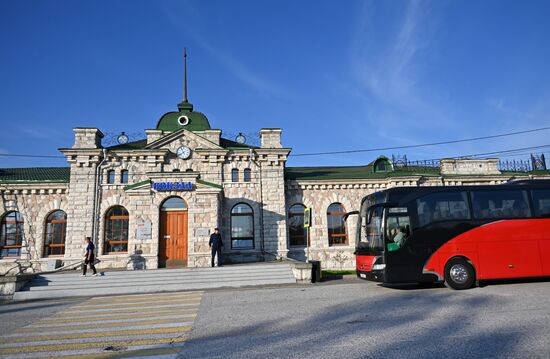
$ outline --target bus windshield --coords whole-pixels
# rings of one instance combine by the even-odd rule
[[[370,213],[369,220],[366,226],[366,235],[367,241],[371,250],[376,251],[383,251],[384,249],[383,231],[382,227],[383,219],[383,207],[377,207],[371,208]]]
[[[385,194],[377,193],[368,196],[364,199],[359,212],[356,240],[356,244],[357,250],[374,254],[384,249],[383,234],[382,224],[383,222],[383,207],[379,206],[371,207],[384,201]]]

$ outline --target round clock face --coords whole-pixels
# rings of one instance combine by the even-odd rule
[[[188,159],[191,155],[191,149],[185,146],[181,146],[183,147],[179,147],[176,152],[177,156],[182,159]]]
[[[123,133],[117,137],[117,142],[120,144],[124,144],[128,143],[129,138],[128,137],[126,134]]]
[[[244,144],[246,141],[246,139],[244,135],[241,134],[243,133],[239,133],[239,134],[236,138],[236,142],[242,144]]]

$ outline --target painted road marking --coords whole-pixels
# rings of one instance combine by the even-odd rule
[[[182,348],[193,325],[202,299],[202,292],[188,292],[184,293],[168,293],[140,295],[136,296],[131,295],[93,298],[73,306],[65,311],[37,321],[0,338],[0,358],[31,358],[50,357],[71,358],[142,357],[175,357]]]

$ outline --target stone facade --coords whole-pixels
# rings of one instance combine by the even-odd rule
[[[355,248],[356,216],[350,216],[346,222],[347,239],[340,245],[329,245],[327,210],[332,203],[340,203],[345,211],[358,210],[363,198],[370,193],[397,186],[445,186],[505,183],[515,177],[498,172],[497,160],[442,160],[438,175],[371,176],[372,167],[360,168],[364,173],[357,177],[329,178],[315,175],[304,178],[292,178],[286,165],[290,149],[283,147],[280,129],[261,129],[259,147],[244,145],[221,138],[221,130],[211,128],[205,116],[192,111],[192,104],[182,103],[179,111],[164,115],[155,129],[145,130],[146,140],[103,148],[101,142],[103,135],[98,128],[74,128],[75,145],[60,150],[66,157],[69,165],[68,180],[55,183],[36,179],[3,181],[0,169],[0,220],[13,211],[19,212],[24,220],[21,256],[0,258],[0,274],[44,271],[50,259],[60,259],[66,264],[76,263],[83,258],[85,237],[94,238],[100,268],[158,269],[161,240],[161,208],[167,199],[179,196],[185,203],[187,218],[187,267],[202,267],[210,265],[209,235],[213,228],[219,227],[224,241],[224,261],[229,263],[271,260],[285,258],[319,260],[324,268],[346,269],[355,267],[353,252]],[[106,215],[113,206],[122,206],[128,213],[127,251],[120,253],[108,253],[105,247]],[[60,257],[44,257],[44,241],[47,215],[59,209],[66,213],[65,254]],[[289,246],[288,211],[296,203],[312,208],[312,225],[309,231],[310,246]],[[232,209],[243,202],[252,209],[253,245],[245,250],[232,248]],[[154,183],[192,183],[186,191],[179,189],[159,190]],[[548,174],[520,174],[518,178],[549,178]],[[189,149],[189,157],[176,155],[183,148]],[[149,226],[150,232],[139,234],[140,228]],[[178,127],[178,122],[184,116],[186,124]],[[127,184],[121,180],[126,172],[128,176]],[[187,122],[191,123],[193,130],[188,129]]]

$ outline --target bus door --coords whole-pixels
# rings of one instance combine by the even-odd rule
[[[411,243],[412,236],[411,229],[410,218],[406,207],[391,207],[386,209],[386,218],[384,238],[385,238],[385,253],[387,268],[386,274],[388,281],[392,281],[392,278],[398,278],[403,281],[417,281],[419,276],[418,270],[416,270],[417,264],[417,258],[413,255]]]

